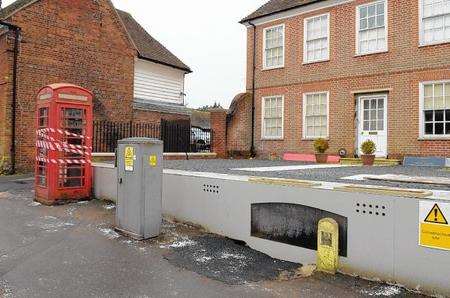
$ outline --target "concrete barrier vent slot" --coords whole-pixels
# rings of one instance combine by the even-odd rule
[[[359,202],[357,203],[356,204],[356,213],[360,214],[361,215],[369,215],[380,216],[385,217],[387,214],[387,207],[384,205],[377,203],[363,203]]]
[[[220,187],[218,186],[220,185],[203,184],[203,191],[208,193],[219,194]]]

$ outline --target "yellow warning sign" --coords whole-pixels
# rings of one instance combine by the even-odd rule
[[[419,245],[437,249],[450,250],[450,226],[447,220],[450,216],[450,203],[427,201],[421,201],[419,209]]]
[[[131,172],[134,171],[134,167],[135,151],[134,147],[125,147],[124,162],[125,167],[125,171]]]
[[[156,167],[157,165],[157,156],[155,155],[150,155],[149,158],[149,165],[152,167]]]
[[[438,204],[435,204],[427,216],[424,221],[428,223],[444,224],[447,225],[448,223],[441,210]]]

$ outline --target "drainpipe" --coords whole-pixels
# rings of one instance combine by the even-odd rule
[[[248,23],[253,27],[253,49],[252,80],[252,118],[251,116],[252,121],[251,136],[252,134],[251,141],[251,149],[250,147],[251,156],[254,157],[256,156],[255,145],[254,141],[255,133],[255,84],[256,62],[256,26],[251,22]]]
[[[16,136],[16,121],[17,99],[17,67],[19,47],[20,36],[21,32],[21,28],[17,26],[1,21],[0,20],[0,25],[5,26],[11,31],[13,31],[15,36],[14,44],[14,48],[13,53],[14,51],[13,62],[13,83],[12,98],[11,127],[12,125],[10,156],[11,154],[11,167],[10,174],[15,174],[16,170],[16,146],[15,142]]]

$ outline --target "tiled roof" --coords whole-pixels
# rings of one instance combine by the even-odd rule
[[[200,127],[204,129],[209,129],[211,128],[210,121],[210,112],[205,111],[201,111],[193,109],[192,111],[191,109],[191,126]]]
[[[124,24],[126,29],[135,45],[139,54],[142,58],[150,60],[159,63],[175,67],[186,71],[191,72],[190,68],[186,65],[160,43],[149,34],[129,13],[119,10],[117,10]]]
[[[265,4],[248,16],[241,20],[241,23],[243,23],[262,17],[276,13],[285,11],[302,6],[325,0],[271,0]]]
[[[165,65],[166,65],[190,72],[191,72],[190,68],[186,65],[172,53],[150,35],[130,14],[120,10],[117,11],[125,27],[141,58]],[[8,6],[0,10],[0,20],[4,19],[38,0],[17,0]]]
[[[133,103],[133,108],[135,109],[147,111],[152,111],[172,114],[176,114],[189,116],[191,115],[191,111],[182,104],[163,103],[158,101],[143,100],[135,99]]]

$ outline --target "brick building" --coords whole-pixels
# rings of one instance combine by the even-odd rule
[[[337,154],[339,149],[346,149],[350,155],[359,154],[360,143],[371,138],[377,145],[377,155],[390,157],[415,156],[450,156],[450,0],[271,0],[240,22],[248,28],[247,88],[250,93],[254,89],[254,143],[256,152],[263,157],[274,153],[280,156],[287,152],[313,153],[312,140],[321,137],[330,141],[330,154]]]
[[[0,10],[0,20],[20,28],[20,34],[11,26],[0,26],[0,159],[10,159],[12,148],[18,170],[29,170],[33,164],[35,132],[35,97],[38,90],[48,84],[64,82],[80,85],[92,91],[95,95],[94,106],[95,119],[125,122],[134,121],[158,122],[162,119],[189,119],[189,112],[184,105],[184,76],[191,72],[190,68],[152,37],[127,13],[116,9],[109,0],[19,0]],[[16,103],[14,104],[14,47],[16,34],[18,38],[16,73]],[[14,130],[12,123],[14,106],[16,122]],[[12,145],[13,129],[15,133],[15,150]]]

